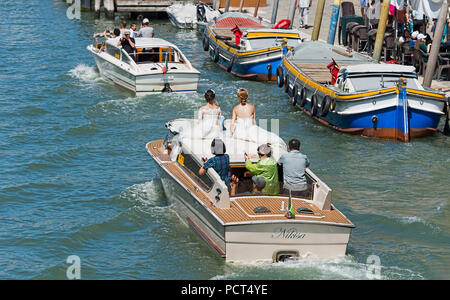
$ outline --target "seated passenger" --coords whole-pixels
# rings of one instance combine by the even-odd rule
[[[266,182],[264,178],[263,177],[259,177],[253,176],[252,178],[253,188],[252,186],[252,191],[248,191],[243,193],[239,193],[239,195],[262,195],[262,191],[265,187],[266,186]],[[235,196],[239,181],[239,178],[234,175],[232,177],[231,188],[230,196]]]
[[[229,156],[226,152],[226,148],[224,142],[220,139],[213,139],[211,146],[211,151],[214,156],[208,160],[205,158],[203,158],[204,163],[202,167],[199,169],[198,174],[201,176],[205,175],[208,169],[212,167],[216,171],[220,177],[225,183],[230,191],[231,190],[230,181],[229,169],[230,161]]]
[[[288,148],[289,152],[282,155],[278,161],[278,165],[282,165],[283,169],[284,184],[283,185],[283,194],[289,194],[289,190],[292,195],[303,195],[307,188],[307,183],[305,175],[305,169],[309,167],[310,162],[306,155],[302,154],[300,151],[300,141],[296,139],[289,140]]]
[[[269,144],[263,144],[258,147],[258,155],[261,159],[256,163],[252,163],[246,153],[244,154],[245,160],[245,166],[254,176],[263,177],[266,182],[266,187],[261,191],[265,194],[278,194],[280,191],[278,179],[278,172],[277,163],[272,156],[272,150]]]

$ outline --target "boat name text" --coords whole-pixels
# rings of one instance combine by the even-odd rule
[[[304,233],[299,232],[294,228],[279,228],[272,234],[272,238],[294,239],[301,239],[305,238],[306,234]]]

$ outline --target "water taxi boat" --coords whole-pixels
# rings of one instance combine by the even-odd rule
[[[318,41],[309,41],[288,52],[277,70],[277,78],[278,86],[283,88],[288,92],[293,105],[305,111],[308,115],[324,124],[340,131],[367,136],[394,139],[407,142],[414,138],[429,135],[436,132],[441,117],[444,113],[445,94],[422,86],[418,80],[414,67],[390,64],[379,64],[367,57],[355,52],[350,53],[337,47]]]
[[[251,80],[275,82],[276,79],[275,72],[284,54],[282,45],[286,44],[288,48],[294,47],[299,45],[301,41],[299,30],[282,29],[289,26],[288,20],[283,20],[273,27],[268,23],[259,18],[254,18],[246,14],[233,12],[223,14],[214,21],[208,24],[204,32],[203,43],[203,49],[207,51],[212,60],[225,70],[238,77]]]
[[[147,151],[156,163],[165,193],[175,211],[184,223],[189,226],[216,252],[228,262],[275,262],[297,257],[316,257],[324,259],[333,258],[345,255],[351,232],[354,226],[332,203],[332,190],[311,171],[307,169],[308,190],[302,197],[283,194],[264,195],[244,194],[248,189],[245,184],[244,152],[248,153],[252,161],[257,161],[257,149],[259,141],[228,137],[227,131],[220,135],[226,146],[226,152],[230,157],[230,173],[240,178],[241,185],[234,196],[230,196],[226,185],[211,167],[204,176],[200,176],[198,171],[203,164],[202,157],[212,157],[210,148],[212,137],[187,136],[183,133],[187,127],[194,128],[188,124],[198,120],[180,119],[169,122],[166,126],[170,131],[165,140],[150,141],[146,146]],[[272,134],[269,140],[272,142],[273,156],[276,160],[286,151],[286,144],[277,136]],[[295,212],[293,218],[288,218],[285,213],[290,202]],[[229,129],[229,120],[225,120],[225,126]],[[258,133],[258,140],[263,140]]]
[[[196,92],[198,84],[199,76],[200,72],[194,68],[178,47],[171,43],[162,39],[156,38],[135,38],[135,50],[131,53],[127,53],[121,46],[117,46],[120,37],[110,38],[101,43],[96,39],[104,34],[98,34],[97,33],[94,37],[94,43],[86,48],[93,54],[101,76],[112,82],[133,92],[140,96],[151,94],[166,92],[182,93]]]

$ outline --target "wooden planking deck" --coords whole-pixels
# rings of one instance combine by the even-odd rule
[[[176,178],[186,188],[194,195],[217,216],[226,224],[231,223],[258,221],[280,221],[287,222],[289,221],[280,210],[282,201],[284,201],[286,209],[288,202],[288,197],[276,196],[267,196],[257,197],[253,196],[239,197],[232,197],[230,203],[230,208],[226,209],[221,209],[211,205],[211,201],[208,196],[183,170],[176,162],[162,160],[162,166],[165,170]],[[314,215],[301,214],[296,212],[295,221],[310,221],[334,223],[352,226],[354,225],[336,208],[329,211],[324,211],[320,210],[309,201],[294,198],[292,202],[295,210],[301,207],[307,207],[313,211]],[[151,153],[157,157],[167,158],[168,157],[161,148],[162,144],[162,140],[149,143],[147,148]],[[262,205],[270,209],[271,213],[254,213],[252,209]]]
[[[296,63],[296,66],[306,75],[312,79],[317,82],[324,83],[330,83],[331,81],[331,74],[327,67],[327,64],[321,64],[301,63]]]

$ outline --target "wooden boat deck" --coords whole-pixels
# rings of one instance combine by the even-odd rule
[[[295,65],[306,75],[316,82],[328,84],[331,83],[331,74],[327,67],[327,64],[321,64],[301,63],[296,63]]]
[[[202,190],[183,170],[176,162],[172,162],[167,154],[162,151],[162,140],[148,143],[148,151],[152,153],[162,164],[163,168],[180,182],[207,207],[226,225],[235,223],[248,222],[271,221],[289,221],[280,210],[283,200],[285,203],[284,207],[286,208],[288,203],[288,197],[278,196],[242,196],[232,197],[230,203],[230,208],[226,209],[221,209],[212,205],[207,193]],[[334,223],[345,226],[354,226],[339,210],[335,209],[327,211],[323,211],[319,209],[309,201],[295,198],[292,201],[296,214],[294,221],[304,221],[315,222]],[[259,206],[265,206],[271,211],[267,213],[256,213],[252,210]],[[297,213],[297,209],[301,207],[306,207],[312,210],[314,214],[303,214]]]

